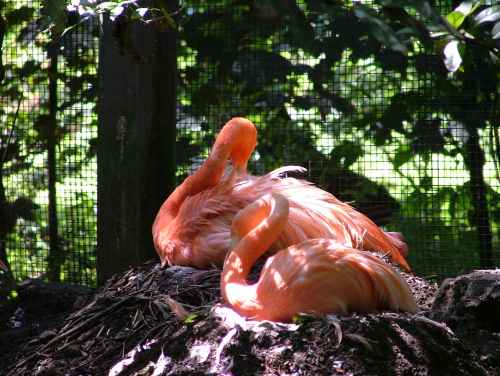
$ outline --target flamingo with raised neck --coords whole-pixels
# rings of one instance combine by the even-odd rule
[[[217,137],[209,157],[197,171],[186,179],[167,199],[160,208],[152,228],[154,245],[162,264],[194,266],[200,268],[215,266],[221,266],[230,247],[230,230],[233,217],[244,207],[270,192],[276,192],[285,196],[289,201],[290,211],[287,224],[271,249],[275,251],[311,238],[329,238],[347,246],[389,254],[391,258],[408,271],[410,268],[403,256],[407,251],[407,247],[400,235],[383,231],[369,218],[327,192],[304,180],[280,176],[287,171],[305,170],[295,166],[283,167],[263,176],[253,176],[247,173],[247,163],[256,145],[257,139],[257,131],[253,123],[243,118],[234,118],[226,123]],[[233,168],[224,174],[230,160]]]
[[[221,278],[221,291],[224,301],[230,304],[240,315],[256,320],[289,321],[298,313],[346,315],[352,312],[366,313],[384,310],[416,312],[418,308],[407,284],[387,263],[372,254],[348,247],[330,239],[312,239],[279,251],[267,260],[256,283],[248,285],[247,277],[255,261],[269,248],[286,226],[289,213],[288,200],[279,193],[268,194],[241,210],[234,218],[231,229],[233,247],[225,261]]]
[[[232,162],[233,168],[233,176],[246,174],[248,160],[256,145],[257,132],[253,123],[243,118],[234,118],[220,131],[209,157],[193,175],[187,177],[170,195],[160,208],[152,227],[154,245],[163,267],[166,263],[184,265],[209,266],[204,262],[200,265],[188,249],[184,249],[176,243],[177,237],[182,228],[175,220],[181,208],[188,198],[195,197],[200,193],[211,189],[217,186],[221,179],[229,158]],[[199,207],[204,204],[200,202]]]

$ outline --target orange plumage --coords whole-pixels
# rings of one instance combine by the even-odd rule
[[[257,258],[263,254],[285,228],[289,213],[288,201],[284,196],[275,193],[264,196],[238,213],[233,221],[232,232],[234,246],[225,261],[221,279],[221,292],[224,300],[228,303],[241,315],[258,320],[287,321],[299,313],[328,314],[347,314],[351,312],[365,313],[389,309],[416,312],[418,308],[407,284],[393,269],[382,260],[369,253],[360,251],[329,239],[310,239],[280,251],[268,259],[261,272],[258,282],[252,285],[247,284],[246,279],[251,268]]]
[[[400,253],[406,251],[406,244],[393,234],[385,233],[367,217],[347,204],[340,201],[330,194],[307,181],[283,176],[286,172],[304,170],[300,167],[290,166],[281,168],[263,176],[253,176],[247,173],[247,162],[256,145],[257,133],[255,127],[249,120],[242,118],[232,118],[222,129],[208,158],[196,172],[190,176],[169,196],[160,209],[153,225],[153,238],[155,247],[163,264],[196,266],[203,269],[214,265],[221,266],[230,247],[230,229],[233,218],[242,209],[267,193],[276,192],[282,194],[289,202],[290,212],[286,226],[270,250],[274,251],[313,238],[333,239],[345,246],[386,253],[395,261],[409,271],[409,266]],[[228,169],[228,160],[232,161],[232,166]]]

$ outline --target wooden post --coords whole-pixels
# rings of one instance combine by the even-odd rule
[[[49,44],[48,49],[48,54],[50,61],[49,72],[49,99],[48,104],[49,108],[48,121],[48,132],[46,141],[47,151],[48,198],[48,224],[49,242],[48,265],[47,275],[50,282],[59,282],[61,275],[61,267],[64,260],[64,256],[60,247],[58,218],[57,209],[57,158],[56,154],[57,134],[58,90],[57,86],[59,43],[55,42]]]
[[[97,277],[100,286],[112,275],[156,256],[152,242],[151,227],[158,209],[175,184],[175,159],[176,93],[175,89],[176,75],[176,38],[174,30],[159,31],[141,24],[131,25],[127,36],[122,40],[128,43],[120,45],[115,28],[108,19],[104,22],[100,48],[99,71],[101,85],[99,106],[98,157],[98,222]]]

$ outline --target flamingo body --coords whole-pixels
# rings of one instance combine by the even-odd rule
[[[270,248],[272,252],[312,238],[324,238],[331,239],[350,247],[387,253],[397,262],[409,271],[409,266],[403,256],[407,251],[407,246],[398,234],[384,232],[367,217],[349,205],[338,200],[331,194],[315,186],[308,181],[282,176],[288,172],[305,170],[294,166],[283,167],[263,176],[253,176],[247,173],[246,168],[247,161],[256,144],[256,130],[252,123],[242,118],[234,118],[225,125],[217,138],[211,154],[199,170],[185,180],[169,197],[161,207],[153,226],[153,238],[156,249],[163,264],[192,266],[203,268],[222,265],[227,252],[230,248],[230,229],[232,220],[239,211],[267,193],[280,193],[289,201],[289,213],[288,222],[283,231]],[[232,160],[232,167],[227,169],[228,158]],[[239,153],[233,152],[234,147]]]
[[[388,264],[370,253],[357,250],[331,239],[311,239],[292,246],[278,252],[268,259],[261,272],[258,282],[252,285],[246,284],[246,277],[254,261],[266,250],[266,246],[272,242],[287,224],[282,220],[288,216],[288,203],[286,198],[278,194],[272,194],[263,197],[240,212],[233,223],[233,236],[235,244],[224,265],[221,283],[222,297],[240,314],[256,320],[287,321],[299,313],[325,314],[332,313],[343,315],[353,312],[365,313],[383,310],[396,310],[416,312],[418,308],[407,284]]]

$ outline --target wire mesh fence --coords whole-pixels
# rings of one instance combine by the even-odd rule
[[[498,223],[495,218],[498,193],[498,178],[491,138],[496,129],[491,123],[479,132],[479,144],[485,155],[485,163],[482,167],[488,198],[490,225],[484,226],[476,218],[474,196],[479,188],[471,180],[471,166],[464,158],[481,159],[481,149],[469,158],[465,147],[472,136],[462,123],[454,120],[447,109],[463,106],[467,101],[461,93],[442,97],[434,68],[443,64],[439,55],[418,55],[408,62],[386,50],[373,51],[365,41],[345,41],[359,36],[356,23],[347,12],[324,14],[318,2],[304,1],[285,5],[278,2],[253,2],[251,6],[232,7],[229,11],[224,2],[191,9],[189,19],[182,25],[181,36],[188,36],[179,57],[180,77],[179,139],[187,153],[180,158],[179,178],[199,164],[198,155],[206,153],[213,134],[230,116],[243,115],[253,119],[259,129],[259,144],[252,160],[253,172],[260,174],[286,164],[297,164],[308,168],[308,178],[342,199],[350,202],[385,228],[403,232],[410,245],[410,261],[418,273],[443,277],[481,266],[481,246],[479,238],[491,225],[494,262],[498,263]],[[442,0],[438,5],[445,14],[452,9],[452,2]],[[193,41],[188,38],[199,29],[205,30],[199,40]],[[473,108],[476,117],[484,117],[479,108]],[[441,103],[441,110],[436,110],[436,97]]]
[[[243,115],[256,122],[259,133],[258,147],[251,160],[251,170],[259,175],[286,164],[302,165],[308,169],[307,178],[358,208],[387,229],[404,232],[410,246],[410,261],[417,273],[442,277],[480,266],[480,226],[474,216],[470,169],[459,146],[466,143],[470,134],[444,111],[437,112],[432,101],[438,93],[433,73],[420,67],[435,64],[435,59],[406,63],[385,50],[373,51],[365,40],[356,38],[358,31],[349,13],[340,9],[334,14],[323,14],[315,1],[283,2],[211,2],[185,1],[179,22],[177,136],[178,181],[182,179],[202,162],[209,150],[217,130],[232,116]],[[58,45],[48,45],[38,30],[39,2],[17,0],[5,9],[9,27],[5,36],[3,54],[6,77],[1,86],[0,203],[2,214],[0,241],[16,279],[44,276],[51,271],[67,282],[95,285],[96,209],[96,123],[98,32],[97,21],[85,22],[67,33]],[[500,263],[498,233],[499,183],[490,140],[496,129],[491,123],[478,133],[486,161],[482,169],[487,187],[488,215],[491,222],[494,262]],[[450,107],[463,104],[463,98],[441,98]],[[50,247],[57,248],[56,258],[49,258]],[[419,106],[407,100],[414,92]],[[399,128],[386,127],[399,120]],[[441,2],[442,10],[451,5]]]
[[[96,183],[95,140],[97,135],[95,115],[97,55],[96,24],[86,21],[55,44],[49,44],[41,33],[39,21],[41,1],[16,1],[7,6],[4,13],[7,27],[4,41],[3,56],[5,78],[2,83],[0,99],[2,106],[1,161],[2,191],[5,195],[1,198],[3,228],[0,240],[2,249],[6,251],[12,272],[19,281],[29,277],[47,277],[47,273],[53,273],[56,280],[93,285],[95,282],[96,204]]]

